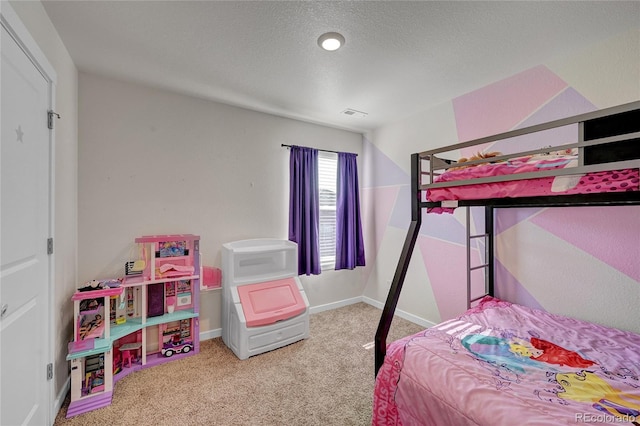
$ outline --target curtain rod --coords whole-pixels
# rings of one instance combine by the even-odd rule
[[[339,153],[341,152],[331,150],[321,149],[314,148],[312,149],[316,149],[319,151],[329,152],[334,153]],[[285,147],[289,148],[293,146],[292,145],[282,144],[281,143],[281,147]],[[353,153],[349,153],[357,156],[359,155],[354,153]]]

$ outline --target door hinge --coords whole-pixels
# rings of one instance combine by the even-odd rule
[[[47,254],[53,254],[53,238],[48,238],[47,241]]]
[[[61,118],[60,115],[52,110],[49,110],[48,113],[48,119],[47,121],[49,130],[54,128],[54,123],[53,119],[54,115],[59,119]]]
[[[54,364],[50,363],[48,364],[47,365],[47,380],[52,380],[53,378],[53,365]]]

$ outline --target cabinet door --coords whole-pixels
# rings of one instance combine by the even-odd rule
[[[164,314],[164,283],[158,283],[156,284],[150,284],[147,289],[148,297],[148,311],[147,316],[149,317],[160,316]]]

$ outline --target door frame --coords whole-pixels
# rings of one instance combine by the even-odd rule
[[[48,83],[48,110],[55,111],[55,90],[57,79],[57,73],[8,1],[0,1],[0,23],[12,37]],[[56,328],[54,315],[55,287],[55,251],[48,256],[47,299],[46,304],[48,311],[46,317],[47,323],[45,331],[46,338],[45,345],[45,354],[46,362],[54,365],[53,371],[55,372],[54,345],[53,332]],[[48,238],[55,238],[55,222],[55,132],[50,129],[48,142],[49,150],[49,165],[48,206],[49,210],[48,229]],[[52,425],[57,413],[54,405],[55,383],[55,376],[47,382],[46,390],[47,394],[47,423]],[[43,377],[46,373],[46,364],[42,370]],[[42,117],[43,123],[48,117]]]

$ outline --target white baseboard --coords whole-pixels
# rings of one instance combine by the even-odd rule
[[[406,312],[401,310],[396,309],[394,314],[399,317],[419,325],[428,328],[432,327],[437,324],[412,314]],[[384,309],[384,303],[378,301],[362,295],[362,300],[363,302],[380,309]]]
[[[309,311],[311,315],[329,310],[335,309],[362,302],[366,303],[379,309],[383,309],[384,305],[382,302],[363,296],[361,296],[352,298],[317,306],[310,307]],[[426,328],[432,327],[437,324],[401,310],[396,310],[395,315]],[[222,336],[222,328],[200,332],[200,341],[208,340]]]
[[[324,311],[338,308],[361,302],[362,302],[362,297],[354,297],[356,298],[347,299],[340,301],[314,307],[310,307],[309,312],[311,314],[318,313]],[[208,340],[222,336],[222,328],[210,330],[200,332],[200,341]]]
[[[358,303],[363,301],[361,295],[360,297],[356,297],[326,304],[312,307],[311,306],[309,310],[310,314],[313,314],[329,310],[335,309],[353,304]]]
[[[56,397],[53,404],[53,408],[52,423],[53,424],[57,415],[61,409],[67,395],[70,390],[70,377],[68,377],[60,391]]]
[[[199,335],[200,341],[202,341],[220,337],[222,336],[222,330],[223,329],[219,328],[217,329],[209,330],[202,332],[201,331]]]

